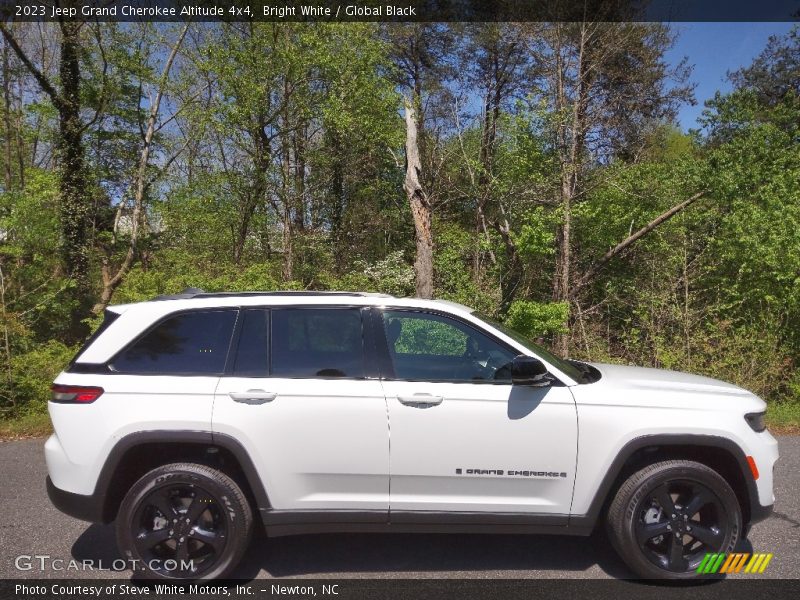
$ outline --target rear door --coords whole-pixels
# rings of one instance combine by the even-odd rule
[[[339,510],[352,522],[386,521],[389,498],[389,435],[386,403],[380,382],[370,371],[365,355],[364,320],[361,307],[309,307],[242,310],[229,368],[220,381],[215,398],[213,420],[214,432],[232,435],[246,447],[264,484],[271,506],[272,518],[281,523],[306,522],[314,519],[313,512]]]

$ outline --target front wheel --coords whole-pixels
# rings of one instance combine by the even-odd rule
[[[130,561],[135,573],[150,578],[176,580],[216,579],[226,576],[240,561],[249,542],[252,528],[252,510],[238,485],[224,473],[203,465],[191,463],[177,463],[163,466],[150,471],[134,484],[123,500],[117,519],[116,527],[118,544],[124,557]]]
[[[631,475],[619,489],[609,509],[608,516],[609,533],[612,544],[625,562],[638,576],[651,579],[692,579],[698,576],[696,571],[706,554],[732,551],[738,542],[742,528],[742,514],[736,495],[727,482],[716,472],[703,464],[686,460],[669,460],[650,465]]]

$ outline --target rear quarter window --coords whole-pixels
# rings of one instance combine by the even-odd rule
[[[115,357],[111,364],[112,370],[123,373],[172,375],[191,374],[221,374],[224,370],[230,342],[237,314],[235,310],[195,311],[177,314],[167,318],[140,337]]]

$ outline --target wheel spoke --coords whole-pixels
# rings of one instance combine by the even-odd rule
[[[211,546],[216,551],[220,550],[225,539],[219,533],[198,528],[194,528],[192,538],[203,543]]]
[[[197,520],[200,515],[211,506],[213,500],[209,497],[205,495],[196,495],[186,511],[184,518],[188,518],[191,524],[192,523]]]
[[[710,492],[703,487],[697,487],[693,496],[686,505],[685,511],[691,519],[701,508],[714,501],[714,499]]]
[[[675,510],[675,506],[668,488],[665,483],[654,490],[653,495],[656,500],[663,510],[669,515],[673,514]]]
[[[189,556],[188,551],[188,542],[178,543],[176,550],[176,560],[180,561],[183,560],[188,560]]]
[[[683,555],[684,548],[683,545],[682,538],[671,534],[669,545],[668,565],[670,570],[675,571],[682,571],[686,570],[686,562]]]
[[[167,491],[161,491],[161,492],[154,494],[147,499],[148,503],[157,508],[164,518],[171,520],[177,516],[177,512]]]
[[[167,528],[157,530],[144,532],[143,532],[138,535],[135,542],[141,547],[151,549],[170,538],[169,531]]]
[[[665,522],[661,523],[653,523],[641,525],[637,528],[637,539],[639,544],[643,545],[654,537],[668,533],[667,527],[669,523]]]
[[[718,550],[723,540],[724,536],[723,532],[717,529],[717,530],[701,525],[692,525],[692,529],[690,535],[707,546],[714,550]]]

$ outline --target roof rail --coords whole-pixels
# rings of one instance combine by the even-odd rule
[[[176,294],[168,295],[160,295],[152,299],[152,301],[177,300],[182,299],[205,298],[248,296],[299,296],[303,297],[326,296],[367,297],[382,297],[391,298],[392,296],[387,294],[360,292],[336,291],[281,290],[277,291],[254,291],[232,292],[207,292],[199,288],[189,287]]]

